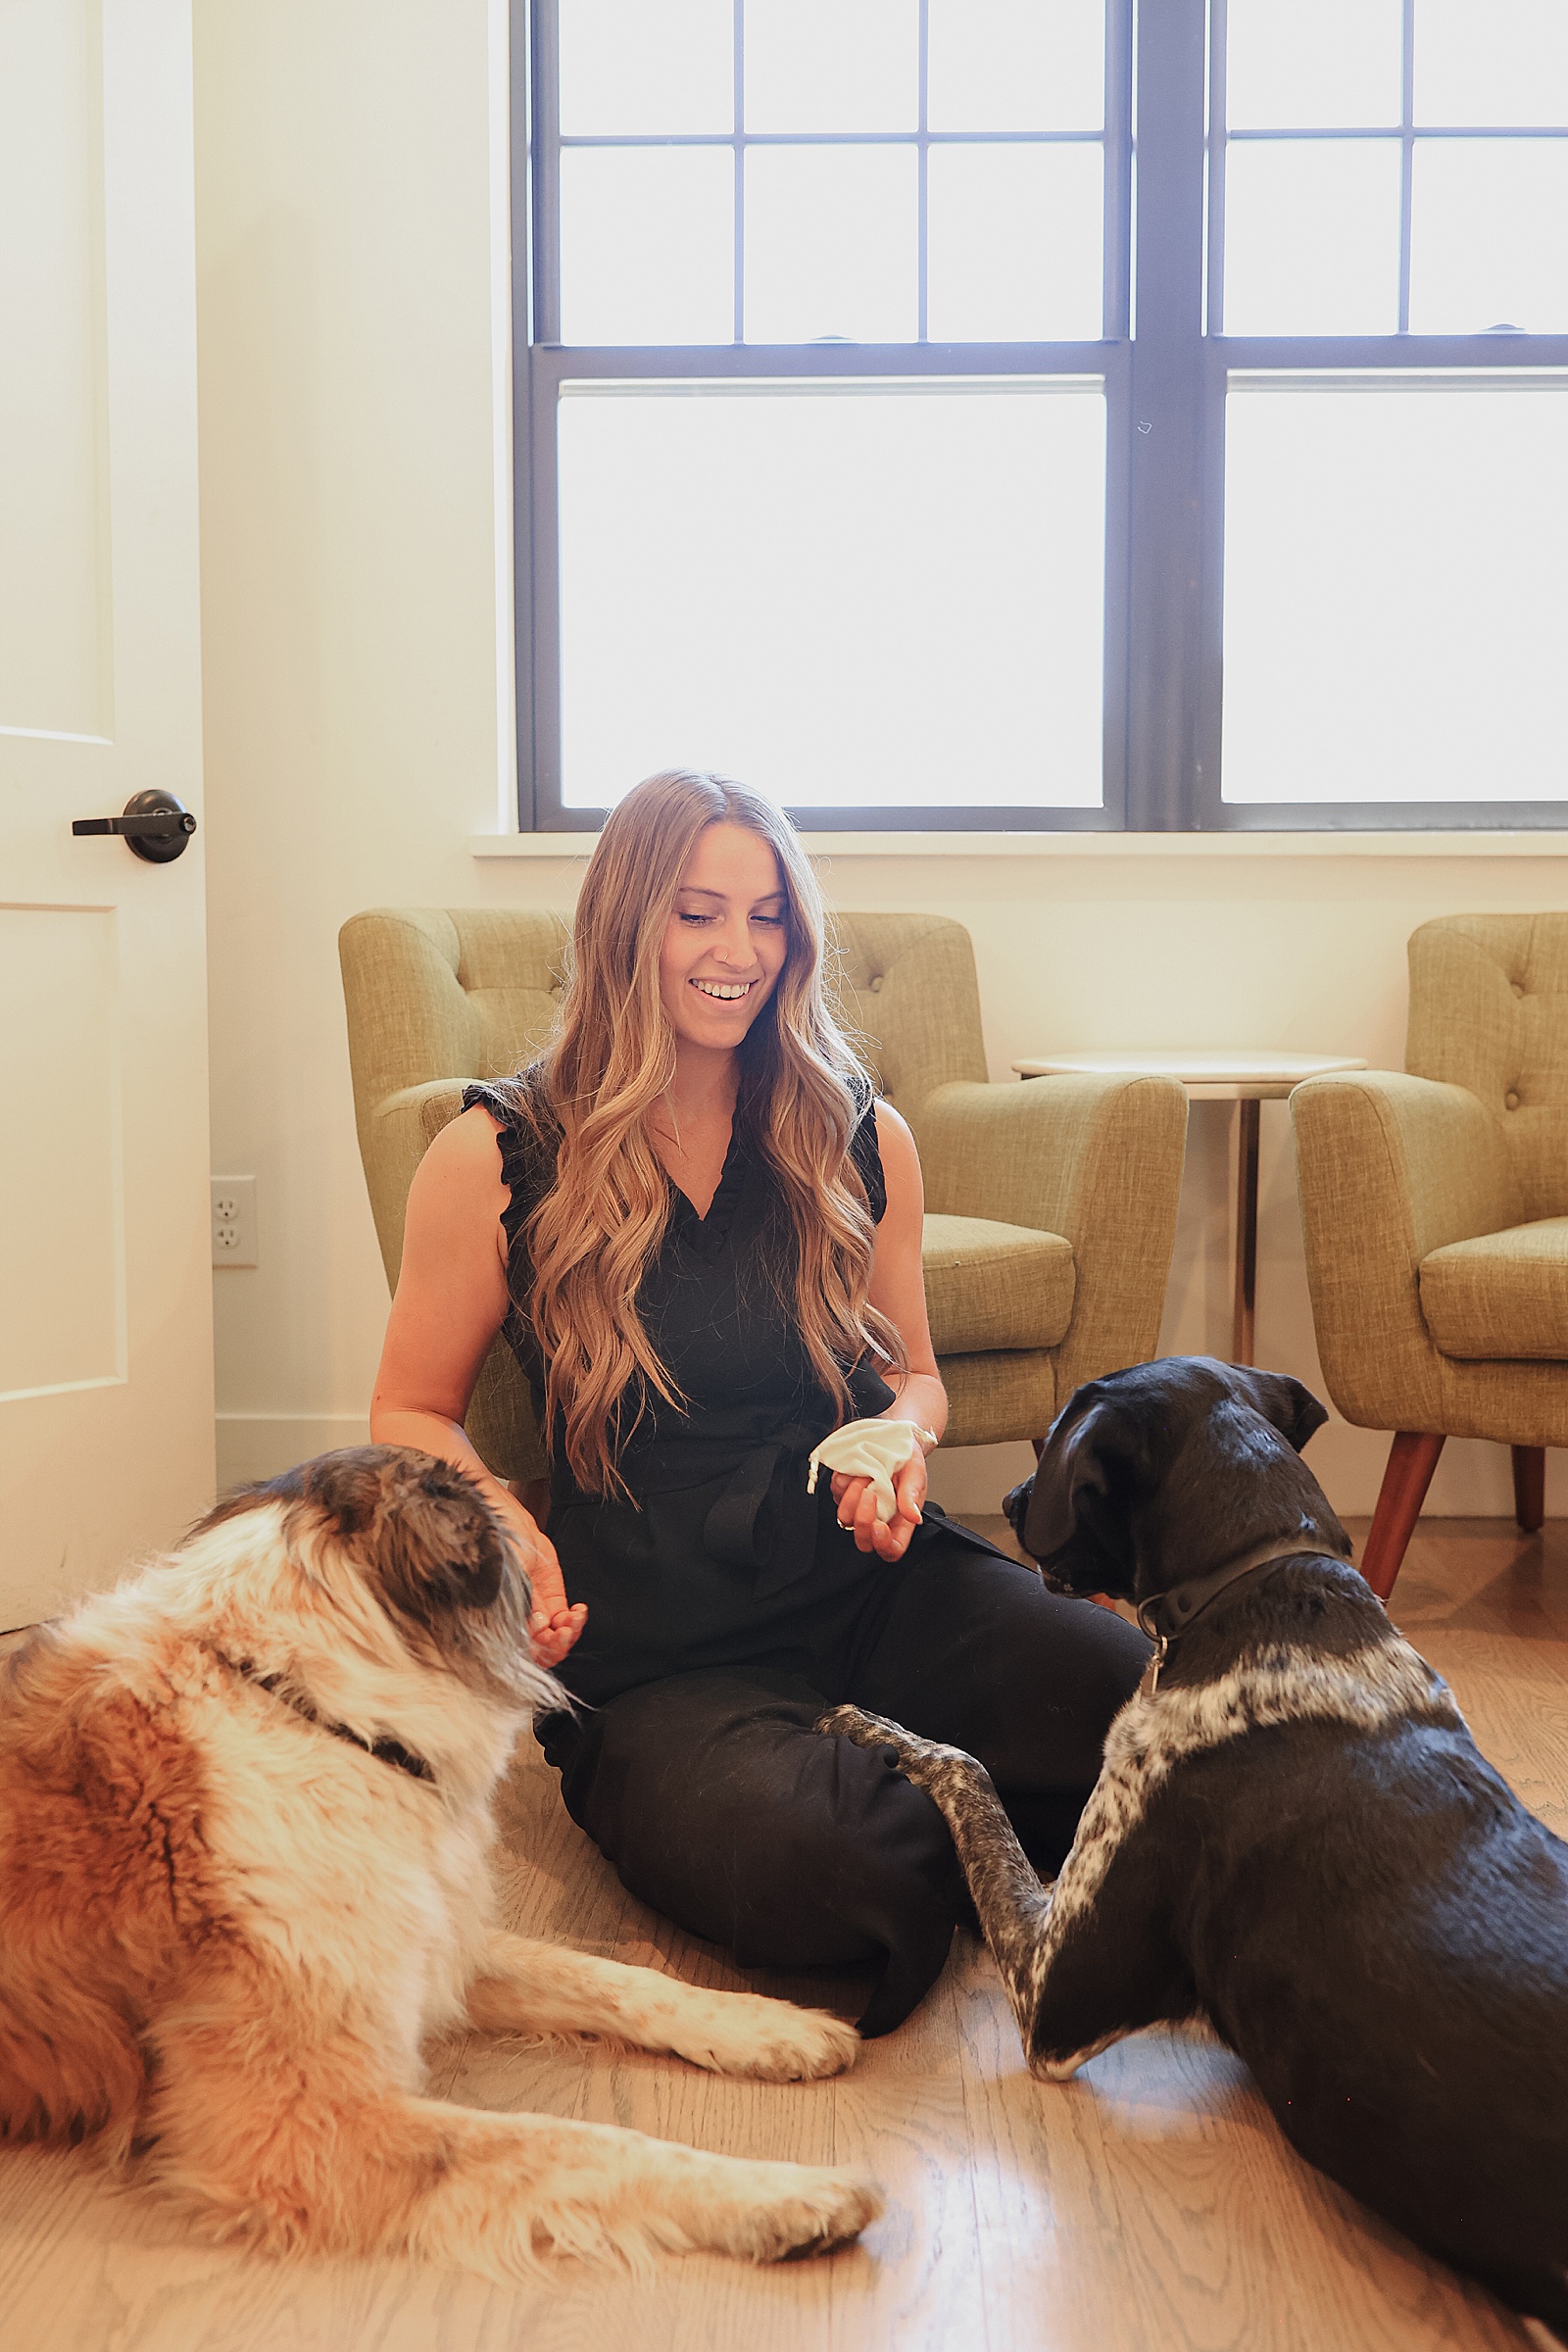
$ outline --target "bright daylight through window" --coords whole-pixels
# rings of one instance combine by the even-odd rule
[[[1568,818],[1568,7],[1563,0],[517,0],[518,90],[532,93],[527,169],[517,140],[518,671],[523,825],[581,828],[658,764],[716,765],[769,790],[814,826],[1158,828],[1561,822]]]

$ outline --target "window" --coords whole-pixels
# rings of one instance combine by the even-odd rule
[[[588,829],[640,773],[669,762],[724,767],[770,791],[810,826],[1152,828],[1568,822],[1568,568],[1557,560],[1568,518],[1568,9],[1550,0],[1147,0],[1135,24],[1131,0],[517,0],[516,81],[532,96],[527,168],[515,170],[519,759],[524,825]]]

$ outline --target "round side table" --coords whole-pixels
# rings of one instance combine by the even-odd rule
[[[1207,1050],[1129,1049],[1040,1055],[1013,1061],[1012,1068],[1025,1078],[1066,1074],[1162,1075],[1176,1078],[1192,1101],[1232,1101],[1238,1104],[1237,1231],[1235,1263],[1232,1360],[1250,1366],[1254,1349],[1260,1102],[1285,1098],[1304,1079],[1322,1074],[1365,1069],[1365,1058],[1253,1050]]]

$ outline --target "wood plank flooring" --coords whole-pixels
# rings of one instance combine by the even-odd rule
[[[80,2157],[0,2156],[0,2342],[20,2352],[1501,2352],[1531,2339],[1487,2297],[1426,2260],[1303,2166],[1285,2147],[1239,2062],[1220,2049],[1158,2033],[1110,2049],[1066,2086],[1032,2082],[985,1952],[960,1936],[946,1974],[914,2019],[839,2082],[779,2087],[720,2082],[671,2060],[610,2051],[457,2041],[435,2052],[434,2088],[476,2105],[595,2118],[734,2152],[864,2164],[885,2183],[890,2208],[862,2244],[827,2260],[757,2272],[705,2256],[667,2264],[645,2279],[563,2263],[545,2282],[511,2288],[399,2262],[282,2265],[191,2244],[147,2199],[109,2190]],[[1427,1521],[1395,1593],[1394,1616],[1452,1684],[1483,1746],[1541,1816],[1568,1836],[1568,1522],[1528,1540],[1496,1521]],[[554,1781],[527,1740],[506,1791],[506,1913],[523,1930],[719,1985],[743,1982],[718,1956],[632,1901],[563,1812]],[[861,1986],[779,1981],[766,1987],[854,2012]]]

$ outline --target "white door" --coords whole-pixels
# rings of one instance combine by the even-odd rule
[[[120,838],[73,838],[72,819],[119,814],[132,794],[161,787],[201,816],[201,782],[190,0],[0,0],[0,1631],[39,1619],[75,1592],[110,1580],[130,1550],[167,1542],[211,1498],[214,1478],[202,834],[172,863],[142,862]]]

